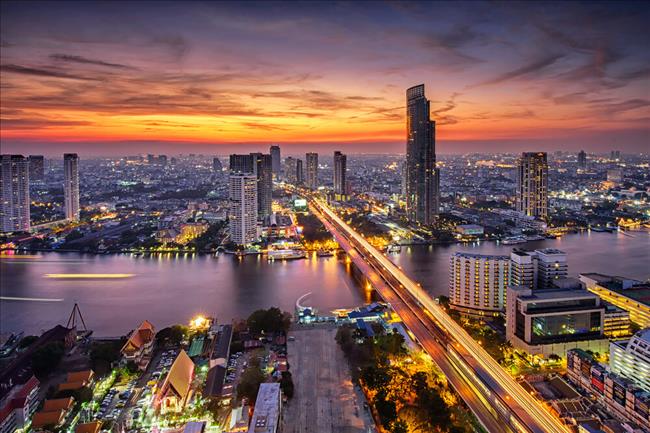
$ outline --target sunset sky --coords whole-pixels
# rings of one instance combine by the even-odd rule
[[[288,151],[340,149],[349,152],[404,152],[405,143],[405,89],[424,82],[437,125],[438,153],[460,153],[476,151],[566,150],[648,152],[650,148],[650,8],[644,3],[493,2],[447,3],[358,2],[330,3],[48,2],[1,2],[1,152],[54,154],[66,151],[104,155],[144,152],[178,153],[185,152],[227,153],[237,149],[264,149],[276,142]]]

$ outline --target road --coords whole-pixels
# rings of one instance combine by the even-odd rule
[[[530,395],[459,325],[416,283],[407,276],[393,263],[351,228],[323,202],[316,198],[310,197],[311,208],[368,278],[379,293],[393,308],[426,351],[440,367],[454,387],[488,431],[515,431],[535,433],[565,433],[570,430]]]

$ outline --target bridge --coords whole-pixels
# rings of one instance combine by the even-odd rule
[[[335,238],[378,293],[393,309],[416,338],[419,344],[440,368],[450,383],[488,432],[526,433],[566,433],[571,430],[531,395],[511,376],[458,324],[424,291],[420,285],[409,278],[403,271],[347,224],[319,198],[309,196],[310,208]]]

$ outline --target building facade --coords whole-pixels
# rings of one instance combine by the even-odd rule
[[[437,178],[435,146],[435,122],[430,120],[430,108],[429,101],[425,96],[424,84],[408,88],[406,95],[407,110],[406,114],[407,118],[406,173],[405,185],[406,193],[406,213],[409,221],[427,226],[433,222],[434,216],[438,213],[439,193],[438,188],[439,182]]]
[[[29,160],[21,155],[8,155],[6,154],[1,156],[0,171],[0,188],[1,194],[0,209],[2,226],[1,227],[2,232],[26,231],[30,231],[30,201],[29,178]]]
[[[534,290],[527,287],[508,287],[506,298],[506,337],[515,349],[523,350],[529,354],[547,357],[553,354],[564,358],[568,349],[578,348],[587,349],[602,353],[607,350],[609,340],[604,337],[604,318],[605,308],[597,296],[585,290],[579,289],[540,289]]]
[[[306,186],[310,189],[314,190],[318,188],[318,154],[310,152],[311,153],[306,153]]]
[[[509,265],[510,261],[508,256],[486,255],[458,252],[450,257],[450,277],[449,292],[450,308],[470,315],[490,317],[499,315],[505,311],[504,303],[509,277]]]
[[[279,146],[275,145],[270,147],[270,152],[272,163],[272,172],[277,178],[281,173],[281,152]]]
[[[230,216],[230,228],[231,240],[238,245],[246,245],[254,242],[258,240],[257,227],[257,207],[258,203],[257,192],[257,176],[250,174],[231,174],[229,180]]]
[[[271,155],[259,153],[253,153],[249,154],[234,154],[230,155],[230,173],[236,175],[255,175],[257,182],[257,198],[258,202],[257,209],[259,218],[263,218],[271,214],[272,210],[272,190],[273,186],[272,179],[272,159]]]
[[[650,284],[628,278],[617,276],[612,276],[596,273],[584,273],[579,276],[580,281],[585,285],[586,289],[597,295],[603,300],[629,312],[631,321],[637,324],[642,328],[646,328],[650,327],[650,304],[647,303],[650,299]]]
[[[532,216],[539,219],[546,219],[548,215],[548,169],[547,154],[544,152],[524,152],[518,161],[517,176],[516,210],[525,215]]]
[[[611,371],[634,382],[635,385],[647,392],[650,392],[650,327],[636,333],[631,339],[622,341],[614,341],[610,343],[610,365]]]
[[[78,221],[80,209],[79,200],[79,159],[77,153],[66,153],[64,156],[64,190],[65,212],[66,219],[73,221]]]
[[[333,160],[334,166],[334,176],[333,181],[334,191],[335,195],[341,196],[345,196],[347,193],[347,181],[346,177],[347,163],[347,156],[339,151],[335,151]]]
[[[583,169],[585,169],[587,164],[587,156],[585,151],[581,150],[578,154],[577,156],[577,160],[578,168]]]
[[[301,159],[297,159],[296,162],[296,185],[300,185],[304,184],[304,175],[303,162]]]
[[[560,250],[551,248],[541,249],[530,251],[516,248],[511,252],[510,259],[510,280],[509,284],[512,286],[524,286],[533,289],[545,289],[552,288],[558,280],[566,279],[568,275],[568,269],[566,253]]]
[[[40,182],[44,181],[45,165],[44,155],[29,155],[29,162],[30,182]]]
[[[213,171],[216,173],[221,173],[223,170],[223,166],[220,159],[218,157],[214,157],[213,160]]]

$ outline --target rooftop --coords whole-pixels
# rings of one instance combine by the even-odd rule
[[[271,433],[276,431],[276,426],[278,422],[280,410],[280,383],[261,383],[257,396],[254,412],[248,432],[251,433]]]

